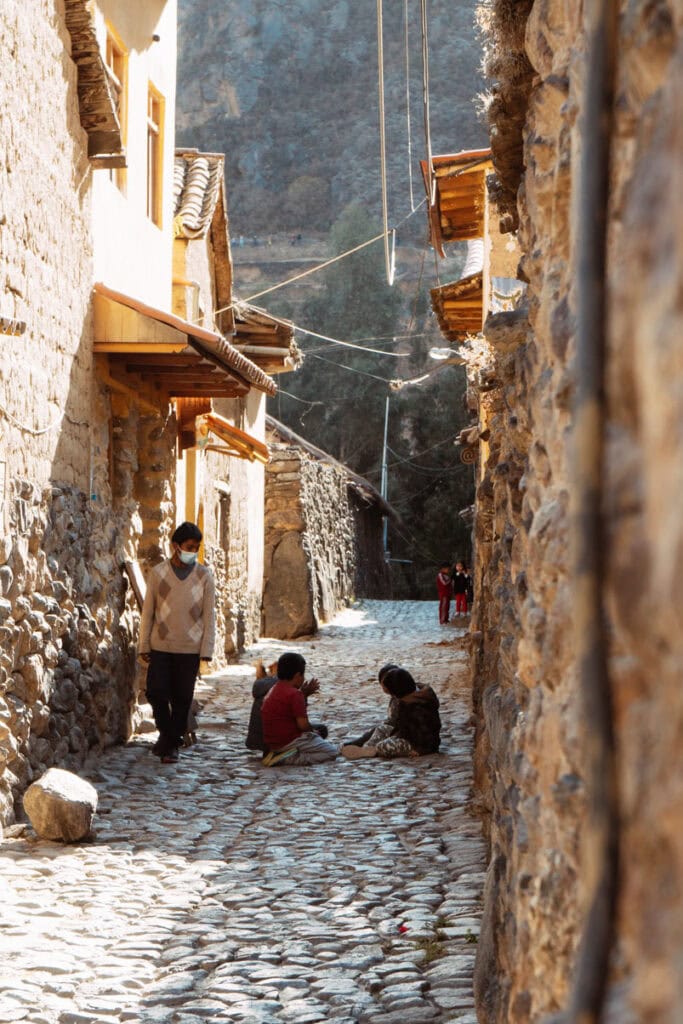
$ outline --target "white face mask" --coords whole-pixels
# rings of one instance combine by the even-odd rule
[[[179,548],[178,551],[178,555],[182,563],[186,565],[192,565],[196,563],[198,557],[196,552],[191,552],[183,550]]]

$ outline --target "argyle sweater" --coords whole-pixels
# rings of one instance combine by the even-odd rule
[[[143,654],[153,650],[175,653],[199,654],[202,659],[212,659],[215,637],[215,586],[212,573],[206,566],[196,563],[191,573],[181,581],[175,574],[170,560],[166,560],[152,569],[148,576],[146,594],[143,605],[140,627],[139,653]]]

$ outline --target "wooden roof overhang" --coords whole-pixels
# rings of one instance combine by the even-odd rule
[[[65,22],[71,38],[71,56],[77,68],[77,91],[81,124],[88,136],[88,156],[95,167],[126,167],[126,159],[121,126],[117,112],[117,105],[97,38],[93,6],[86,0],[65,0]]]
[[[444,257],[443,243],[469,240],[483,237],[485,232],[486,175],[492,170],[491,149],[480,149],[449,155],[434,156],[432,160],[433,176],[427,161],[420,161],[428,202],[434,194],[434,203],[428,206],[430,233],[430,242],[439,254]]]
[[[483,309],[483,287],[482,272],[477,272],[460,280],[431,290],[432,307],[437,317],[441,331],[445,338],[452,342],[461,341],[468,335],[479,333],[482,329]]]
[[[244,303],[235,303],[234,312],[235,347],[268,374],[277,374],[296,370],[303,361],[303,354],[294,340],[294,327],[290,322],[273,317],[257,307]]]
[[[188,322],[100,284],[94,286],[94,355],[108,358],[108,382],[126,392],[136,392],[141,384],[159,401],[188,397],[220,397],[233,398],[243,396],[252,388],[273,396],[277,391],[276,383],[253,362],[237,350],[220,335]]]

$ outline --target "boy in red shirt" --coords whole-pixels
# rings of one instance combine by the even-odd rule
[[[277,681],[265,697],[261,710],[264,743],[269,749],[263,760],[264,765],[269,766],[285,760],[290,764],[307,765],[333,760],[339,755],[339,747],[326,741],[314,731],[307,714],[306,701],[301,689],[304,684],[306,661],[299,653],[287,652],[280,657],[277,664]],[[310,686],[318,681],[312,680]]]

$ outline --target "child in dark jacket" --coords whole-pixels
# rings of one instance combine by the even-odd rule
[[[392,758],[409,756],[414,757],[437,752],[440,744],[440,730],[439,701],[431,687],[418,685],[409,672],[401,668],[393,668],[384,675],[381,681],[382,688],[391,697],[390,714],[386,722],[375,729],[363,745],[349,745],[342,747],[342,755],[351,760],[368,757]]]

